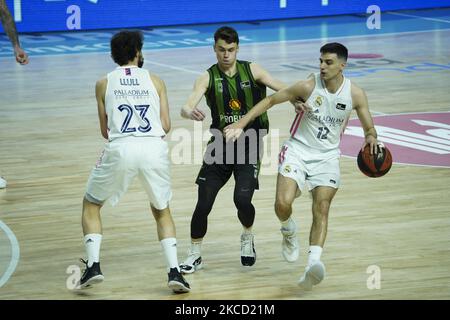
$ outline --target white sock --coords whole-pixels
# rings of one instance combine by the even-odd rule
[[[286,220],[281,222],[282,229],[289,231],[295,231],[296,229],[296,225],[294,221],[293,221],[291,217],[290,217]]]
[[[100,234],[88,234],[84,236],[84,242],[86,250],[88,262],[88,267],[92,266],[94,262],[99,262],[100,248],[102,239],[102,235]]]
[[[202,241],[197,241],[195,242],[191,241],[191,245],[190,252],[192,253],[196,253],[200,254],[201,253],[201,249]]]
[[[178,263],[177,252],[176,242],[176,238],[166,238],[160,241],[163,249],[167,264],[169,269],[175,268],[179,271],[180,271]]]
[[[309,266],[320,260],[323,248],[319,246],[315,245],[311,245],[309,250],[308,265]]]

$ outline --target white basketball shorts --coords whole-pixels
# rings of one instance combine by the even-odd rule
[[[329,186],[337,189],[340,185],[340,167],[339,160],[340,156],[338,151],[325,154],[314,152],[306,146],[292,138],[284,142],[279,155],[279,163],[278,170],[279,174],[292,179],[296,181],[300,190],[304,191],[307,187],[309,191],[313,190],[316,186]]]
[[[170,164],[168,156],[168,144],[160,137],[134,137],[133,136],[116,139],[106,144],[105,148],[96,165],[92,170],[87,184],[86,199],[92,203],[103,204],[107,199],[113,207],[118,203],[121,197],[127,190],[133,179],[138,176],[148,195],[150,203],[157,209],[161,210],[167,208],[172,195],[170,181]]]

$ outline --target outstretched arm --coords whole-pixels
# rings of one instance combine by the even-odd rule
[[[171,127],[171,123],[170,119],[168,99],[167,94],[167,90],[164,82],[162,79],[155,75],[151,74],[150,76],[154,84],[160,99],[160,118],[163,130],[167,133],[170,131]]]
[[[16,61],[23,65],[27,64],[29,62],[28,57],[24,50],[20,46],[15,23],[9,10],[6,4],[6,0],[0,0],[0,19],[4,29],[6,33],[11,41],[14,50]]]
[[[366,145],[370,145],[371,154],[377,153],[377,134],[376,130],[374,126],[373,120],[369,110],[368,104],[368,100],[364,90],[352,83],[352,89],[351,87],[353,105],[356,111],[363,128],[365,136],[365,141],[362,147],[363,150]]]
[[[288,85],[281,81],[273,77],[269,72],[264,69],[259,65],[255,63],[251,63],[250,66],[254,78],[257,82],[261,83],[275,91],[280,91],[280,90],[288,87]],[[296,112],[306,111],[311,109],[307,104],[298,99],[290,100],[290,101],[295,108]]]
[[[193,91],[189,96],[187,101],[181,110],[181,117],[185,118],[198,121],[202,121],[205,117],[205,113],[201,110],[197,108],[197,106],[201,100],[203,96],[207,90],[209,83],[209,74],[210,73],[206,72],[200,76],[195,82]]]
[[[243,130],[248,124],[256,119],[260,115],[275,105],[288,101],[300,99],[306,101],[309,97],[314,86],[311,87],[311,80],[300,81],[289,87],[283,89],[265,98],[258,103],[243,117],[239,121],[227,126],[224,130],[227,141],[232,140],[237,140]]]
[[[107,83],[107,79],[103,77],[103,79],[97,81],[96,84],[95,91],[97,103],[100,128],[102,136],[106,139],[108,139],[107,121],[107,117],[105,107],[105,96]]]

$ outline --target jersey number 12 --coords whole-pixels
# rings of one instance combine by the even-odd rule
[[[318,127],[319,131],[317,135],[317,138],[322,139],[327,139],[327,136],[330,131],[327,127]]]

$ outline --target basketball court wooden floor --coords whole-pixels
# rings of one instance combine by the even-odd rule
[[[396,164],[384,178],[368,179],[358,171],[355,158],[343,157],[341,163],[343,185],[332,203],[327,241],[322,258],[327,268],[327,278],[311,292],[302,292],[296,284],[306,264],[312,201],[306,193],[294,203],[294,217],[299,226],[301,256],[297,262],[289,264],[281,257],[279,224],[273,210],[276,177],[274,166],[266,168],[260,178],[261,189],[253,196],[257,214],[254,228],[257,262],[252,268],[240,267],[240,227],[232,201],[233,180],[220,192],[210,217],[208,231],[203,246],[204,269],[186,277],[192,286],[191,294],[173,295],[166,286],[167,278],[164,261],[145,194],[136,180],[117,207],[104,206],[103,213],[104,237],[101,254],[102,269],[106,278],[103,284],[81,293],[67,288],[79,265],[78,258],[85,256],[80,225],[81,203],[87,178],[104,145],[98,126],[94,90],[95,81],[114,67],[107,52],[85,54],[31,56],[31,63],[25,67],[16,66],[11,59],[1,59],[0,159],[1,173],[8,181],[8,187],[0,192],[0,275],[5,283],[0,288],[0,299],[316,299],[450,299],[450,198],[449,194],[450,172],[448,168]],[[448,68],[402,72],[407,66],[425,62],[445,66],[449,63],[450,29],[399,34],[319,39],[302,41],[241,44],[238,58],[258,62],[276,77],[288,83],[305,78],[313,69],[298,66],[318,66],[319,48],[325,42],[337,40],[348,46],[351,53],[373,53],[382,55],[384,60],[349,60],[354,72],[373,70],[377,63],[391,63],[392,69],[381,69],[351,79],[366,89],[373,115],[419,112],[448,112],[450,105],[448,87],[450,72]],[[192,146],[174,133],[189,132],[193,139],[194,123],[180,118],[179,111],[192,88],[195,77],[216,61],[212,48],[207,47],[145,52],[146,66],[166,81],[171,106],[172,132],[167,138],[172,149]],[[189,245],[189,224],[198,193],[194,180],[199,169],[201,153],[190,154],[190,163],[172,165],[173,198],[171,208],[177,228],[179,260],[183,260]],[[279,131],[279,137],[271,136],[276,146],[268,151],[276,156],[280,144],[287,138],[294,111],[286,104],[270,109],[271,129]],[[201,130],[208,130],[209,116]],[[172,160],[177,159],[177,154],[171,153]],[[204,100],[200,106],[206,110]]]

